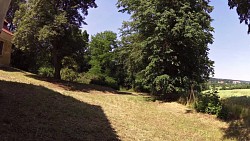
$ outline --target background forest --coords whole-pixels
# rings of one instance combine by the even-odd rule
[[[213,8],[209,6],[209,2],[204,0],[200,1],[173,1],[169,2],[161,1],[129,1],[121,0],[116,3],[121,12],[128,12],[131,16],[131,21],[124,22],[121,32],[122,36],[118,39],[116,34],[111,31],[105,31],[95,35],[90,38],[86,31],[81,31],[79,28],[85,24],[84,20],[88,13],[88,9],[97,7],[94,0],[84,1],[57,1],[35,0],[27,1],[17,0],[12,2],[7,18],[10,23],[10,28],[15,32],[14,41],[14,49],[12,57],[12,66],[48,77],[52,77],[69,81],[106,85],[117,89],[122,88],[131,89],[150,93],[164,99],[175,99],[181,95],[185,94],[189,94],[190,99],[194,100],[194,91],[198,90],[197,86],[207,81],[213,72],[213,63],[208,57],[208,44],[213,42],[212,34],[213,30],[210,24],[212,20],[209,14]]]

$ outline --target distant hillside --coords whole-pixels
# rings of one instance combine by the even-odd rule
[[[250,84],[250,81],[236,80],[228,79],[214,78],[210,78],[209,82],[212,83],[219,83],[224,84],[222,83],[233,84]]]

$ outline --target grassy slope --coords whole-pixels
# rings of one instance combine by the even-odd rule
[[[237,139],[238,140],[250,140],[250,89],[237,89],[235,90],[219,90],[219,94],[224,104],[230,112],[230,114],[231,118],[236,119],[241,119],[239,120],[233,120],[229,122],[229,127],[225,130],[227,138],[228,137],[232,137]]]
[[[112,90],[100,87],[82,85],[63,82],[50,82],[39,80],[35,75],[23,72],[12,70],[0,70],[0,138],[4,140],[96,140],[189,140],[223,140],[225,136],[224,129],[228,128],[227,124],[218,120],[211,116],[191,112],[186,107],[176,103],[169,103],[149,102],[145,101],[145,96],[137,94],[122,93],[118,94]]]

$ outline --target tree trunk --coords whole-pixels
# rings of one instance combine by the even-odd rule
[[[190,104],[194,102],[195,100],[194,86],[194,84],[191,84],[190,88],[189,99],[188,100],[188,104]]]
[[[61,79],[61,75],[60,72],[62,67],[61,60],[58,54],[58,50],[54,47],[52,55],[53,55],[53,63],[55,71],[54,74],[54,78],[57,79]]]

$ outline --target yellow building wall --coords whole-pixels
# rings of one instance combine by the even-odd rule
[[[12,34],[11,36],[10,34],[3,31],[0,34],[0,41],[3,41],[4,43],[3,47],[2,54],[0,52],[0,65],[10,65],[11,56],[12,46],[11,42],[12,38]]]

